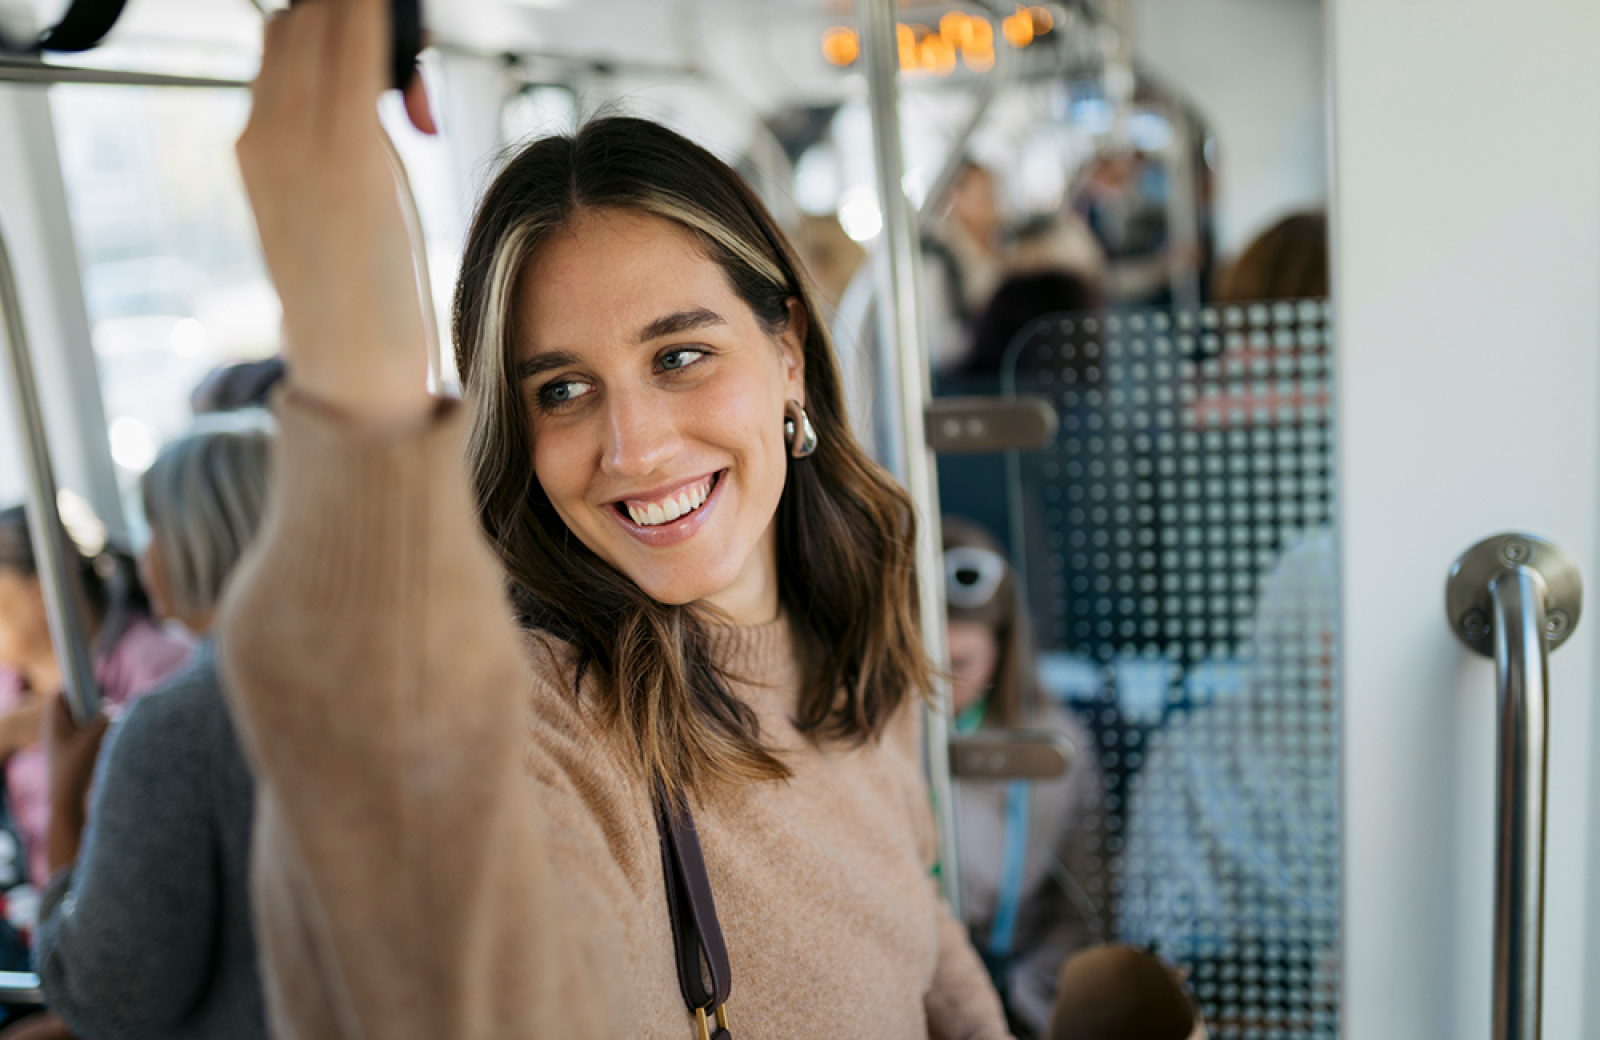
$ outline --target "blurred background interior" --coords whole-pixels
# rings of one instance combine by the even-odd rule
[[[936,395],[1041,394],[1055,405],[1061,425],[1040,451],[941,456],[937,470],[944,513],[963,518],[1008,568],[1041,698],[1095,778],[1092,808],[1074,802],[1072,852],[1046,855],[1035,880],[1074,924],[1053,965],[1085,943],[1130,942],[1179,965],[1216,1039],[1337,1037],[1344,1012],[1341,647],[1338,357],[1329,289],[1330,23],[1322,0],[1074,0],[1039,5],[900,2],[897,31],[905,195],[917,213],[922,314]],[[138,480],[165,443],[189,427],[199,385],[220,366],[270,359],[278,350],[278,306],[261,262],[231,147],[248,111],[247,81],[258,59],[261,16],[247,0],[138,0],[105,46],[76,60],[96,67],[214,78],[220,85],[187,89],[89,84],[0,88],[0,142],[30,142],[0,149],[0,203],[15,250],[30,259],[23,296],[47,348],[37,363],[62,482],[87,499],[115,534],[139,542]],[[790,231],[829,307],[859,429],[882,453],[893,454],[892,405],[877,361],[883,316],[873,267],[885,257],[862,43],[850,0],[452,0],[429,8],[434,39],[422,62],[443,133],[427,139],[408,128],[395,98],[385,116],[418,200],[433,300],[446,338],[454,271],[476,195],[518,143],[609,111],[655,118],[702,143],[743,173]],[[24,497],[13,422],[0,414],[0,503]],[[0,32],[50,23],[61,0],[0,0]],[[1019,1035],[1042,1035],[1048,1014],[1008,990]],[[1383,16],[1363,8],[1351,21],[1376,40]],[[1375,137],[1352,149],[1376,177]],[[995,952],[990,920],[973,926],[978,945]]]

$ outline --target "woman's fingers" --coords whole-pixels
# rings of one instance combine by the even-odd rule
[[[240,145],[248,148],[249,139],[256,136],[279,137],[303,126],[307,114],[315,112],[324,78],[323,41],[327,35],[330,11],[328,0],[309,0],[277,15],[267,23],[261,67],[253,89],[252,112]],[[275,140],[265,146],[268,152],[278,152],[285,141]]]
[[[329,40],[329,85],[336,103],[331,113],[336,123],[328,129],[339,135],[375,121],[375,106],[378,96],[389,87],[392,43],[390,0],[312,0],[334,5]]]
[[[438,133],[431,110],[429,97],[421,71],[417,69],[403,92],[403,97],[408,118],[415,128],[423,133],[431,135]]]
[[[251,88],[252,99],[251,120],[268,118],[275,102],[281,92],[284,73],[284,61],[282,55],[286,42],[289,25],[286,12],[280,11],[268,19],[264,28],[262,54],[259,70]]]

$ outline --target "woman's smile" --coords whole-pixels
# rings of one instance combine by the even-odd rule
[[[610,503],[611,510],[624,530],[644,545],[660,548],[680,544],[698,533],[708,521],[718,501],[722,476],[728,471],[720,470],[714,473],[679,484],[665,493],[655,492],[624,498]]]

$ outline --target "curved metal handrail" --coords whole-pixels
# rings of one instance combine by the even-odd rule
[[[1549,732],[1549,655],[1575,631],[1582,604],[1582,580],[1573,558],[1556,544],[1529,534],[1509,533],[1487,538],[1464,553],[1453,566],[1446,588],[1447,617],[1457,637],[1476,652],[1495,658],[1497,674],[1497,826],[1492,1005],[1492,1040],[1538,1040],[1541,1034],[1543,913]]]

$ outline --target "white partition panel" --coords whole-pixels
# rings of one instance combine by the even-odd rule
[[[1597,496],[1600,490],[1600,5],[1591,0],[1331,0],[1335,247],[1344,584],[1345,1036],[1362,1040],[1489,1037],[1493,869],[1494,681],[1491,663],[1468,657],[1447,629],[1442,607],[1445,572],[1455,555],[1488,534],[1514,527],[1552,537],[1575,553],[1591,591],[1579,634],[1553,657],[1544,1036],[1559,1039],[1600,1036],[1595,847],[1596,633],[1600,620]]]

